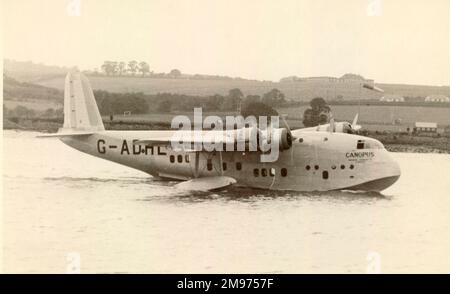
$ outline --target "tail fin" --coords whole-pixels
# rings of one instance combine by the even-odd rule
[[[105,130],[94,96],[92,89],[88,80],[83,74],[77,71],[67,73],[65,81],[64,104],[64,122],[63,129],[58,132],[79,131],[85,131],[92,132]]]

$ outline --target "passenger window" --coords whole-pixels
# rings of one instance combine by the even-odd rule
[[[271,168],[269,172],[271,177],[274,177],[275,175],[275,168]]]
[[[357,149],[364,149],[364,140],[358,140],[357,143]]]
[[[307,165],[306,168],[306,170],[310,170],[311,166],[310,168],[310,165]]]
[[[354,169],[354,165],[352,165],[354,164],[350,165],[350,169]]]
[[[207,159],[207,170],[210,171],[212,170],[212,160],[211,159]]]
[[[254,169],[253,172],[254,176],[257,177],[259,176],[259,169]]]
[[[227,169],[227,163],[225,162],[222,163],[223,171],[226,171]]]
[[[322,174],[323,179],[328,179],[329,176],[328,171],[323,171]]]
[[[178,163],[182,163],[183,160],[183,156],[182,155],[178,155],[177,158]]]
[[[188,163],[190,162],[190,158],[188,154],[186,155],[185,156],[185,162]]]
[[[240,171],[242,168],[242,166],[241,162],[236,162],[236,170]]]
[[[286,177],[287,175],[287,169],[286,168],[282,168],[281,171],[281,175],[282,177]]]
[[[318,170],[320,168],[318,167],[320,166],[316,165],[314,166],[315,170]]]
[[[336,169],[336,165],[332,165],[331,169],[332,168],[334,171]]]
[[[261,175],[264,177],[268,176],[267,175],[267,169],[263,168],[261,171]]]
[[[340,167],[343,171],[345,169],[345,165],[341,165]]]
[[[170,162],[173,163],[175,162],[175,158],[174,155],[170,155]]]

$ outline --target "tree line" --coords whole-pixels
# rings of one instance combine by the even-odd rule
[[[251,103],[257,102],[261,102],[271,107],[278,107],[282,106],[286,103],[285,96],[279,89],[273,89],[261,96],[257,95],[249,95],[245,96],[239,88],[230,89],[227,95],[221,95],[217,94],[208,96],[196,96],[172,93],[145,94],[141,92],[123,93],[113,93],[101,90],[94,91],[94,92],[101,115],[120,114],[129,111],[134,114],[157,113],[169,113],[173,111],[178,111],[182,112],[191,111],[196,107],[200,107],[207,111],[237,111],[241,108]]]
[[[180,78],[182,75],[181,71],[177,69],[172,69],[168,74],[162,73],[155,73],[151,71],[148,63],[144,61],[139,62],[135,60],[132,60],[127,62],[123,61],[104,61],[100,68],[101,68],[102,73],[108,76],[124,76],[129,75],[133,76],[140,75],[143,77],[148,76],[157,77]],[[97,68],[94,72],[94,74],[99,74]]]
[[[139,62],[134,60],[128,62],[120,61],[104,61],[101,67],[102,71],[108,76],[113,75],[117,75],[122,76],[128,74],[133,76],[139,73],[143,76],[150,73],[150,67],[148,63],[144,61]]]

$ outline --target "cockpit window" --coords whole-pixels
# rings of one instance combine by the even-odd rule
[[[357,149],[364,149],[365,143],[364,145],[364,140],[358,140],[357,143]]]
[[[358,140],[357,143],[357,149],[383,149],[383,145],[378,141],[374,140]]]

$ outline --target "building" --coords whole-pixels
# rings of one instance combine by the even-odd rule
[[[437,133],[437,123],[427,122],[416,122],[414,128],[414,133]]]
[[[305,100],[309,100],[320,96],[326,100],[333,100],[337,99],[342,100],[374,99],[379,99],[380,93],[366,89],[362,85],[367,84],[374,87],[374,79],[368,79],[356,74],[345,74],[340,77],[323,76],[307,77],[288,76],[290,77],[281,78],[280,83],[282,83],[287,95],[289,95],[289,92],[298,93]]]
[[[382,97],[381,97],[379,101],[386,102],[404,102],[405,100],[403,96],[392,94],[388,94]]]
[[[448,103],[450,102],[450,98],[444,95],[430,95],[425,98],[425,102],[435,102]]]

